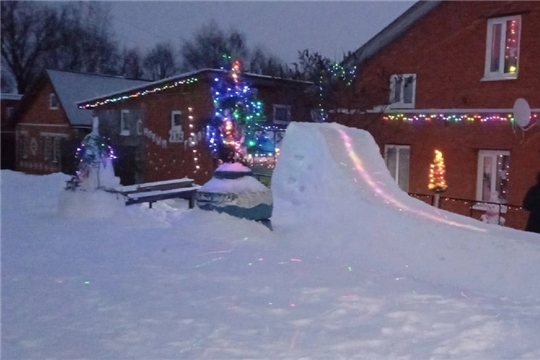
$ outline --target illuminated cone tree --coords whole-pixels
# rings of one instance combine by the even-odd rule
[[[207,127],[207,139],[213,155],[224,163],[242,162],[245,155],[256,148],[257,144],[256,132],[264,120],[263,103],[257,100],[257,92],[241,79],[240,61],[234,61],[231,70],[224,76],[215,78],[212,92],[215,114]]]
[[[79,160],[78,169],[75,176],[66,183],[66,190],[92,190],[111,185],[111,180],[115,186],[117,180],[114,176],[114,171],[112,161],[115,157],[112,148],[108,143],[108,139],[99,135],[98,128],[98,117],[93,117],[93,127],[92,132],[85,136],[78,149],[76,156]]]
[[[439,194],[447,190],[447,186],[445,176],[445,170],[444,159],[441,151],[435,149],[435,157],[433,162],[430,166],[429,183],[428,187],[430,190],[435,192],[434,206],[437,207],[439,206]]]

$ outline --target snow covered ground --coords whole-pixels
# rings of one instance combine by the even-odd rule
[[[125,207],[122,201],[109,193],[73,193],[62,190],[67,175],[31,176],[9,171],[1,172],[2,308],[2,359],[435,359],[540,359],[540,235],[509,229],[438,210],[402,193],[392,180],[369,133],[332,124],[290,124],[272,182],[274,197],[273,233],[258,223],[197,209],[189,210],[184,200],[159,202],[151,210],[145,205]]]

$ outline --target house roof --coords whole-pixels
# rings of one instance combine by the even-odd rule
[[[22,99],[22,95],[18,94],[5,93],[1,93],[0,95],[0,99],[3,100],[20,100]]]
[[[407,10],[362,46],[346,58],[342,64],[349,65],[359,64],[367,60],[377,53],[377,52],[403,34],[420,19],[432,10],[442,2],[442,0],[420,0],[414,4]]]
[[[184,73],[160,80],[124,88],[117,91],[113,91],[105,95],[101,95],[92,97],[88,97],[84,100],[78,102],[79,108],[91,108],[102,105],[106,103],[147,94],[167,89],[185,83],[189,83],[192,78],[195,81],[202,77],[208,77],[229,72],[227,70],[207,68]],[[314,83],[307,81],[286,79],[257,74],[247,73],[243,73],[244,76],[255,85],[269,85],[276,84],[277,82],[281,83],[301,85],[311,85]]]
[[[92,116],[91,112],[79,109],[77,106],[77,101],[126,88],[148,83],[148,81],[138,80],[132,80],[121,77],[101,75],[97,74],[81,73],[52,70],[46,70],[46,73],[54,88],[60,102],[72,126],[92,126]]]

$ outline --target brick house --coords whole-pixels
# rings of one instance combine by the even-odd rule
[[[100,133],[110,138],[118,156],[115,162],[115,170],[123,185],[188,177],[194,179],[196,183],[202,184],[210,179],[216,166],[205,142],[205,125],[215,113],[211,91],[212,84],[218,76],[228,76],[227,71],[214,69],[202,69],[135,87],[79,102],[79,107],[85,109],[93,109],[100,121]],[[263,102],[266,117],[268,124],[283,126],[294,120],[306,121],[310,119],[310,110],[304,98],[304,91],[312,83],[301,81],[296,81],[244,73],[242,75],[251,87],[257,89],[257,98]]]
[[[13,115],[17,106],[23,95],[2,93],[0,96],[1,129],[0,131],[1,135],[1,169],[6,169],[15,170],[15,151],[16,147],[15,142],[15,128],[16,126]]]
[[[57,172],[72,174],[77,169],[74,157],[76,149],[83,137],[90,132],[92,124],[92,111],[79,110],[75,101],[147,82],[144,81],[130,80],[118,77],[50,70],[45,70],[32,85],[24,95],[15,113],[17,145],[16,158],[16,170],[31,174],[47,174]]]
[[[526,192],[533,183],[540,166],[540,1],[419,1],[359,49],[345,63],[349,65],[356,64],[358,71],[354,86],[363,95],[355,105],[356,111],[346,108],[333,119],[348,125],[364,128],[372,133],[383,154],[392,175],[405,192],[428,195],[429,170],[436,149],[442,151],[445,160],[448,188],[441,203],[442,208],[478,218],[487,209],[479,201],[495,200],[508,206],[501,207],[508,226],[523,228],[526,213],[519,207]],[[526,99],[531,111],[531,117],[520,125],[513,117],[514,104],[518,98]]]

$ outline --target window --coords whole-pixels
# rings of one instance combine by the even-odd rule
[[[414,108],[415,104],[415,98],[416,76],[415,74],[396,74],[391,76],[390,81],[390,108]]]
[[[51,160],[52,158],[52,138],[48,136],[44,138],[44,153],[43,151],[44,156],[44,160]]]
[[[182,112],[180,111],[172,111],[171,114],[171,128],[181,129],[182,125]]]
[[[60,144],[61,138],[59,137],[54,137],[53,140],[53,149],[52,161],[55,162],[59,162],[60,160]]]
[[[120,133],[121,136],[129,136],[130,134],[130,130],[128,118],[129,116],[129,110],[121,110]]]
[[[59,107],[58,98],[57,100],[56,94],[52,93],[50,93],[49,98],[49,109],[58,109]]]
[[[274,123],[279,124],[285,124],[290,122],[291,120],[291,108],[290,106],[282,105],[278,105],[274,104],[273,107],[273,115]]]
[[[182,112],[177,110],[173,111],[171,111],[171,128],[169,132],[170,137],[169,138],[169,142],[174,143],[179,143],[184,141],[184,134],[182,130]]]
[[[28,137],[27,133],[22,133],[19,135],[18,144],[18,152],[20,157],[22,158],[26,158],[28,157],[29,147]]]
[[[489,19],[487,25],[486,57],[485,64],[485,79],[516,79],[518,72],[518,66],[520,43],[521,21],[521,15],[501,18]]]
[[[409,190],[409,175],[410,153],[410,146],[404,145],[385,145],[385,161],[391,175],[403,191],[408,192]]]
[[[486,150],[480,150],[478,160],[477,191],[477,201],[499,202],[505,204],[507,203],[508,192],[510,154],[508,151]]]
[[[7,107],[6,110],[6,119],[11,119],[13,115],[14,111],[14,107]]]

